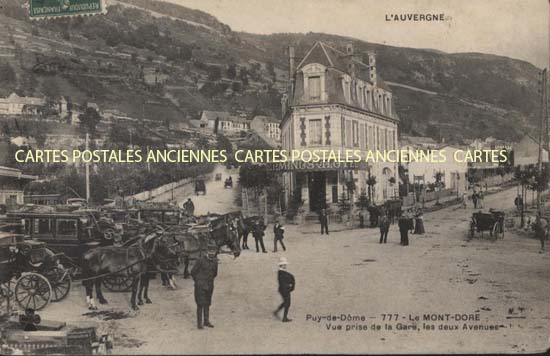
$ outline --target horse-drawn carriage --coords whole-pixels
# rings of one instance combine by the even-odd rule
[[[494,241],[498,238],[503,238],[504,234],[505,226],[504,222],[505,218],[505,213],[501,211],[491,210],[488,212],[483,212],[481,211],[473,213],[470,224],[469,235],[469,239],[475,237],[476,233],[481,233],[482,237],[485,231],[489,231],[489,235]]]
[[[224,188],[232,188],[233,186],[233,181],[231,177],[228,177],[224,182]]]
[[[45,243],[33,240],[24,240],[22,235],[3,233],[0,237],[0,304],[8,301],[13,298],[18,305],[24,309],[30,308],[36,310],[43,309],[50,302],[56,302],[62,300],[68,295],[71,285],[70,271],[64,268],[59,260],[59,256],[46,247]],[[10,283],[14,282],[13,289]]]
[[[103,218],[99,212],[95,210],[86,209],[84,210],[76,210],[68,212],[61,212],[53,210],[47,212],[27,210],[15,211],[7,214],[8,218],[17,219],[21,222],[19,231],[14,231],[23,234],[26,238],[44,242],[48,248],[58,254],[63,254],[65,259],[70,261],[74,265],[79,265],[82,256],[89,250],[102,245],[110,245],[118,233],[115,225],[108,219]]]

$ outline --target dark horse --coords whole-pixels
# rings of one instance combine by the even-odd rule
[[[239,244],[239,238],[237,230],[233,227],[231,215],[227,214],[226,215],[218,216],[211,218],[206,224],[191,226],[185,231],[174,236],[180,247],[178,253],[183,256],[184,270],[184,278],[189,278],[189,266],[190,260],[196,259],[206,253],[208,246],[213,245],[217,247],[218,251],[224,246],[228,246],[235,258],[239,256],[241,251]]]
[[[239,237],[239,244],[242,240],[242,249],[249,249],[247,242],[248,240],[248,235],[257,227],[261,220],[262,224],[264,219],[260,216],[253,216],[244,218],[241,214],[236,218],[237,224],[237,229]]]
[[[139,309],[135,302],[139,284],[139,298],[142,305],[141,292],[145,291],[146,302],[150,303],[147,293],[149,278],[148,272],[153,265],[161,269],[174,269],[177,259],[177,255],[172,242],[161,234],[155,233],[138,240],[136,244],[129,246],[109,246],[93,249],[84,255],[83,272],[83,284],[86,289],[86,298],[89,309],[97,309],[93,297],[93,288],[95,284],[97,298],[101,304],[108,304],[101,291],[102,278],[108,275],[123,274],[132,280],[131,307],[135,310]]]

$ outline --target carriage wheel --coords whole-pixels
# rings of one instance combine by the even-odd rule
[[[123,274],[117,274],[104,277],[102,281],[104,287],[108,290],[112,292],[124,292],[129,290],[132,286],[133,281],[130,277]]]
[[[35,310],[41,310],[50,302],[52,295],[52,288],[47,278],[37,273],[28,273],[19,278],[16,282],[15,289],[15,300],[20,307],[24,309],[31,308]]]
[[[52,292],[53,292],[51,300],[53,302],[57,302],[63,299],[67,296],[70,291],[72,282],[70,276],[69,271],[56,267],[49,271],[46,275],[52,287]]]

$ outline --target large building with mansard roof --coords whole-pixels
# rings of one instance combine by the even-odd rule
[[[281,124],[281,143],[284,150],[306,150],[323,149],[339,151],[359,150],[364,157],[368,150],[383,150],[398,149],[398,117],[395,111],[392,93],[377,73],[375,53],[365,53],[366,63],[361,60],[349,43],[343,52],[321,42],[317,42],[300,61],[296,59],[294,48],[289,47],[289,91],[283,98],[283,118]],[[398,193],[398,168],[396,163],[332,164],[321,164],[293,165],[283,169],[283,178],[287,194],[300,194],[306,211],[317,212],[323,208],[336,208],[342,194],[348,195],[355,199],[364,191],[376,204],[394,198]],[[369,177],[376,177],[376,184],[370,186],[366,184]]]

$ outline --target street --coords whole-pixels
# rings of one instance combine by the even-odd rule
[[[550,306],[547,300],[550,290],[550,253],[539,254],[539,241],[506,232],[504,239],[494,242],[479,237],[468,242],[466,238],[473,207],[462,209],[452,206],[425,215],[426,234],[422,236],[410,235],[409,247],[400,246],[397,225],[391,226],[387,245],[378,244],[378,229],[361,229],[332,233],[328,236],[314,233],[300,234],[296,226],[287,225],[285,239],[288,251],[273,253],[272,224],[267,227],[265,241],[269,254],[256,253],[251,236],[251,250],[244,251],[238,259],[221,254],[211,311],[212,330],[196,330],[192,280],[177,279],[177,291],[160,286],[160,277],[152,280],[149,294],[154,304],[142,306],[138,312],[130,311],[128,294],[105,293],[110,305],[100,305],[97,312],[87,312],[83,287],[75,282],[68,299],[60,303],[53,303],[40,313],[43,319],[63,320],[69,323],[96,322],[102,332],[112,332],[115,336],[115,353],[119,354],[352,353],[457,353],[541,352],[549,348]],[[288,270],[295,275],[297,283],[290,311],[291,323],[283,323],[271,314],[281,301],[277,291],[277,262],[282,255],[289,259]],[[206,197],[192,197],[199,213],[235,210],[232,206],[232,190],[223,188],[223,181],[208,182]],[[485,197],[485,208],[512,208],[515,188]]]

